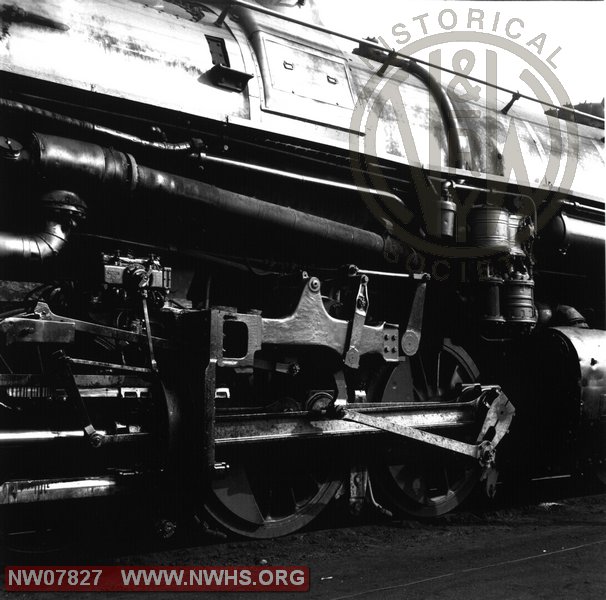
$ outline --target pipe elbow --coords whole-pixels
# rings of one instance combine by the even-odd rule
[[[57,256],[63,249],[67,242],[71,231],[85,215],[85,205],[75,193],[64,191],[54,191],[44,196],[42,202],[44,209],[49,213],[43,229],[38,233],[27,235],[20,235],[8,232],[0,232],[0,260],[14,260],[28,262],[44,262]]]
[[[60,222],[48,220],[44,231],[30,237],[29,242],[31,246],[36,248],[35,256],[31,257],[37,260],[44,261],[56,257],[66,245],[71,228],[68,224],[64,224]]]
[[[457,117],[453,104],[445,89],[429,70],[413,60],[400,60],[396,65],[404,70],[418,77],[427,87],[430,93],[436,102],[444,121],[449,152],[448,157],[449,166],[455,168],[463,168],[463,155]]]
[[[588,328],[588,325],[584,316],[574,307],[567,305],[558,305],[554,312],[554,317],[558,324],[562,324],[573,327],[582,328]]]

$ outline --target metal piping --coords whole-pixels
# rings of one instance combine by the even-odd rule
[[[436,101],[445,123],[447,140],[449,151],[448,161],[450,167],[457,168],[463,168],[463,158],[460,138],[458,132],[456,116],[451,100],[444,89],[430,71],[419,64],[414,59],[408,60],[400,59],[396,61],[395,65],[416,76],[427,85],[430,92]]]
[[[37,148],[34,154],[44,162],[46,167],[57,169],[70,169],[77,176],[93,177],[96,182],[110,184],[114,181],[130,177],[136,187],[137,169],[145,170],[147,167],[137,166],[133,156],[111,149],[77,140],[36,133],[34,137],[34,143]],[[319,185],[342,191],[369,194],[380,198],[390,205],[396,204],[404,207],[402,199],[393,193],[372,188],[367,188],[323,178],[315,177],[225,158],[199,153],[199,157],[202,162],[212,163],[294,180],[300,183]],[[100,166],[105,162],[109,167],[104,171]]]
[[[51,212],[42,231],[32,235],[20,235],[7,232],[0,232],[0,260],[20,260],[41,262],[56,257],[66,244],[70,232],[76,225],[79,217],[83,217],[84,213],[83,204],[78,197],[70,192],[56,191],[45,195],[42,201],[45,208]]]
[[[90,132],[107,136],[114,139],[132,143],[147,148],[173,152],[183,152],[192,150],[192,144],[188,142],[171,143],[167,142],[159,142],[147,140],[127,133],[90,122],[77,119],[64,115],[19,102],[3,98],[0,98],[0,109],[6,109],[21,112],[51,120],[66,126],[75,128]]]
[[[450,98],[444,89],[430,71],[422,66],[416,59],[403,57],[396,52],[385,54],[385,49],[378,53],[373,44],[366,46],[361,46],[353,53],[384,63],[376,74],[382,76],[389,66],[401,69],[419,78],[426,86],[437,104],[445,124],[448,149],[448,166],[459,169],[463,167],[463,157],[460,138],[458,132],[456,113]]]
[[[574,307],[567,305],[557,305],[554,311],[554,320],[565,326],[581,328],[587,328],[589,327],[584,316]]]
[[[300,174],[255,164],[204,154],[204,152],[199,155],[202,162],[214,163],[227,166],[231,166],[258,173],[262,173],[295,180],[301,183],[307,183],[320,185],[346,191],[371,194],[400,205],[404,206],[402,199],[392,193],[372,188],[366,188],[342,182]]]
[[[61,223],[50,221],[45,224],[45,230],[41,233],[28,236],[21,236],[6,232],[0,232],[0,260],[16,258],[22,258],[26,260],[38,261],[42,261],[55,256],[59,253],[67,241],[68,231]]]
[[[387,242],[378,234],[301,211],[232,192],[195,180],[171,174],[146,167],[137,166],[138,179],[135,185],[135,191],[145,196],[151,194],[165,198],[171,198],[190,201],[201,207],[215,210],[262,224],[276,227],[294,234],[301,234],[316,238],[318,241],[335,243],[340,245],[352,247],[371,253],[384,255],[388,252]]]
[[[537,303],[537,307],[540,316],[539,321],[540,325],[545,326],[559,326],[572,327],[584,329],[588,329],[589,327],[585,318],[576,308],[572,306],[559,304],[554,306],[543,303]]]
[[[294,209],[225,190],[210,184],[137,164],[132,155],[86,142],[43,134],[35,134],[31,158],[40,175],[48,179],[63,180],[68,177],[86,186],[101,184],[120,194],[146,200],[166,201],[167,199],[188,201],[202,208],[229,214],[236,217],[279,228],[288,232],[310,236],[319,241],[337,244],[388,258],[392,261],[402,253],[402,249],[396,241],[390,238],[385,239],[379,234]]]
[[[20,430],[8,430],[6,431],[0,431],[0,446],[11,445],[11,444],[20,445],[31,443],[52,442],[59,440],[66,440],[77,439],[81,440],[85,438],[84,430],[49,431],[51,430],[34,430],[30,431]],[[102,434],[107,433],[103,430]]]

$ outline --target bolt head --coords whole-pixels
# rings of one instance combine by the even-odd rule
[[[155,530],[156,534],[161,538],[159,539],[167,540],[173,537],[175,534],[177,527],[176,523],[174,521],[166,519],[159,519],[155,524]]]
[[[98,448],[102,445],[103,441],[103,439],[101,435],[97,433],[93,434],[90,438],[90,443],[93,448]]]

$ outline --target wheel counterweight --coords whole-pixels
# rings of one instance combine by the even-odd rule
[[[341,484],[341,479],[335,476],[336,469],[318,452],[303,451],[299,446],[290,448],[269,445],[252,451],[248,449],[233,449],[223,457],[226,468],[215,476],[209,487],[204,509],[207,514],[222,527],[239,535],[252,538],[271,538],[293,533],[310,523],[334,497]]]

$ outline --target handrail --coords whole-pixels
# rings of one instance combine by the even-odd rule
[[[439,65],[435,65],[427,61],[393,50],[388,49],[378,43],[363,39],[330,29],[313,23],[309,23],[250,2],[243,0],[227,0],[226,5],[216,22],[218,26],[222,25],[228,13],[232,8],[237,6],[264,14],[311,29],[376,49],[386,54],[386,60],[395,57],[399,57],[458,76],[477,83],[511,94],[517,98],[523,98],[539,104],[578,115],[588,117],[597,121],[604,123],[604,118],[569,107],[556,105],[498,85]]]

